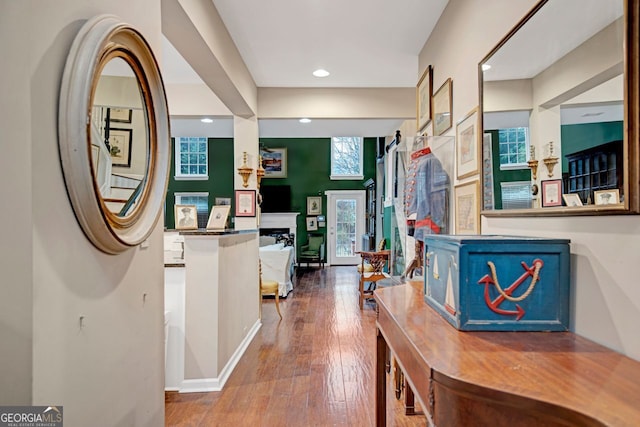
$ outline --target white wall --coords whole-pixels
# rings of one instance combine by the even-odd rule
[[[2,103],[0,109],[2,154],[0,158],[0,177],[3,181],[1,197],[16,208],[0,210],[0,219],[5,226],[0,245],[0,264],[3,273],[0,289],[0,404],[64,405],[65,425],[162,425],[164,420],[163,373],[163,246],[161,224],[156,227],[146,249],[135,248],[119,256],[106,255],[95,249],[83,234],[73,214],[64,183],[58,154],[57,121],[59,91],[65,60],[74,36],[86,19],[100,13],[115,13],[140,29],[158,54],[161,44],[160,2],[148,0],[135,1],[60,0],[54,1],[3,1],[0,5],[0,48],[5,66],[1,67]],[[80,317],[84,317],[84,326],[80,327]]]
[[[482,218],[482,234],[510,234],[570,238],[571,242],[572,262],[571,297],[571,328],[577,333],[621,352],[640,361],[640,336],[634,326],[640,316],[640,288],[637,284],[636,268],[640,257],[640,218],[636,216],[601,216],[597,217],[523,218]],[[479,102],[477,64],[537,1],[531,0],[514,2],[501,0],[470,1],[466,0],[450,0],[448,5],[434,32],[425,45],[420,55],[420,68],[416,74],[416,82],[427,64],[434,65],[434,88],[438,87],[448,77],[453,78],[453,102],[454,124]],[[455,135],[455,124],[448,134]]]

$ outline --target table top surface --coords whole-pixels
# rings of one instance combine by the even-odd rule
[[[640,425],[640,362],[570,332],[470,332],[458,331],[424,302],[422,291],[418,286],[405,284],[376,290],[375,295],[379,310],[397,326],[395,333],[399,332],[411,343],[412,349],[424,362],[425,369],[431,369],[431,378],[440,381],[473,385],[563,407],[594,418],[607,425]],[[397,338],[385,335],[384,325],[378,325],[389,342]]]

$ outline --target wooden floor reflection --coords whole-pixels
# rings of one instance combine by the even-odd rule
[[[165,393],[166,426],[375,426],[375,302],[366,303],[363,312],[358,309],[358,278],[354,267],[327,267],[323,269],[299,269],[295,290],[279,303],[284,318],[280,322],[272,299],[265,299],[263,303],[263,325],[232,374],[221,392],[183,394]],[[395,399],[393,378],[388,374],[388,405],[387,426],[426,426],[426,420],[423,415],[405,416],[402,402]]]

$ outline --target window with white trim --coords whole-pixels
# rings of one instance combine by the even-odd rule
[[[331,179],[363,179],[363,137],[332,137],[331,146]]]
[[[175,137],[175,179],[201,180],[208,179],[208,142],[206,137]]]
[[[509,128],[498,129],[500,170],[519,169],[523,169],[528,167],[527,162],[528,149],[529,143],[527,127],[515,127]]]
[[[208,199],[209,193],[207,192],[181,192],[174,194],[175,198],[175,205],[195,205],[197,210],[198,228],[205,228],[208,221],[209,209]]]
[[[514,181],[510,182],[501,182],[502,209],[527,209],[532,207],[532,200],[531,183],[528,181]]]

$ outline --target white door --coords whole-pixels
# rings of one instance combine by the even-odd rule
[[[327,199],[327,259],[329,265],[357,265],[360,261],[360,257],[355,253],[361,250],[362,236],[365,232],[365,190],[336,191],[326,191]]]

